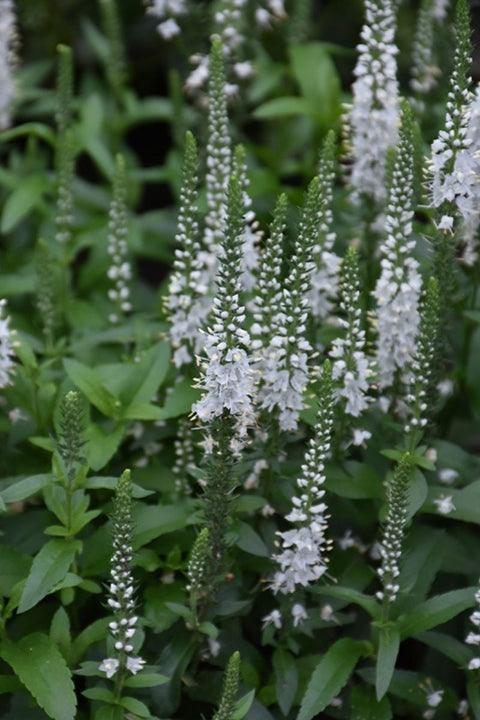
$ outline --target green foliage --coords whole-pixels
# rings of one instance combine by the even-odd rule
[[[392,390],[378,388],[373,292],[379,274],[378,245],[389,229],[373,204],[354,201],[349,184],[348,106],[361,8],[302,0],[286,3],[288,18],[270,2],[189,1],[179,17],[157,17],[140,3],[35,0],[19,4],[22,63],[14,68],[16,92],[10,127],[1,130],[0,370],[9,340],[12,365],[1,385],[0,716],[6,720],[117,720],[212,717],[216,720],[389,720],[393,718],[452,717],[468,702],[465,716],[480,718],[479,670],[475,669],[478,602],[480,499],[479,419],[480,312],[478,268],[464,260],[478,249],[478,227],[469,246],[458,217],[450,230],[438,229],[443,215],[455,215],[454,201],[434,210],[424,186],[429,142],[441,128],[442,102],[452,102],[454,135],[460,131],[471,82],[469,3],[457,0],[455,40],[438,20],[433,24],[440,68],[435,94],[403,103],[398,146],[388,149],[386,177],[391,188],[395,162],[414,167],[414,185],[403,190],[414,202],[415,259],[425,287],[415,351]],[[198,375],[223,352],[238,353],[240,345],[252,367],[254,411],[238,440],[236,418],[225,409],[205,428],[192,412],[201,395]],[[340,393],[343,369],[353,394],[359,349],[347,341],[343,355],[331,344],[364,327],[368,385],[366,407],[351,421]],[[282,536],[285,565],[311,564],[315,531],[324,526],[325,573],[310,584],[298,569],[294,593],[271,592]],[[179,363],[178,346],[171,347],[170,325],[178,322],[213,337],[223,321],[227,346],[188,346],[192,362]],[[412,8],[395,2],[398,12],[401,68],[400,93],[408,98]],[[260,390],[285,392],[287,413],[302,405],[297,429],[280,431],[277,407],[258,406]],[[120,300],[112,328],[112,267],[128,261],[128,308]],[[305,481],[306,452],[325,429],[320,422],[333,404],[332,452],[319,448]],[[122,572],[131,572],[134,605],[107,603],[118,596],[118,537],[123,545]],[[215,368],[225,397],[243,381],[235,369]],[[320,322],[310,307],[312,288],[329,299],[328,311]],[[168,45],[155,28],[168,19],[177,22],[182,31]],[[135,620],[121,649],[113,630],[135,609]],[[302,508],[312,507],[312,536],[298,536]],[[290,367],[281,375],[275,348],[288,346]],[[125,257],[108,248],[112,232],[125,242]],[[260,354],[269,345],[268,378],[262,377]],[[310,381],[306,387],[295,372],[306,367]],[[454,66],[450,87],[446,81],[449,56]],[[340,288],[336,278],[340,256],[344,258]],[[392,334],[402,333],[392,310]],[[377,114],[367,116],[373,132]],[[425,2],[422,23],[432,8]]]

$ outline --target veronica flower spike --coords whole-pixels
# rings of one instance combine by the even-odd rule
[[[328,522],[327,506],[324,501],[325,463],[330,453],[333,422],[333,411],[334,401],[331,365],[327,359],[323,367],[319,394],[317,422],[306,452],[301,476],[297,480],[297,492],[292,499],[292,511],[285,517],[295,528],[279,533],[282,551],[273,557],[280,568],[276,572],[271,582],[270,586],[275,593],[293,593],[297,587],[306,587],[320,578],[326,571],[328,562],[326,555],[329,548],[329,543],[326,537]],[[295,625],[300,621],[300,605],[294,613]]]
[[[130,294],[131,266],[128,249],[128,219],[126,202],[127,182],[125,162],[122,156],[118,155],[116,159],[116,170],[114,179],[113,196],[110,206],[108,229],[108,253],[111,259],[111,264],[108,270],[108,277],[112,285],[108,292],[108,297],[115,306],[115,311],[108,316],[111,323],[118,323],[124,315],[131,310]]]
[[[361,196],[367,196],[382,204],[385,198],[385,161],[388,147],[396,144],[398,128],[398,90],[396,57],[398,50],[395,44],[395,34],[396,26],[395,7],[391,0],[365,0],[365,23],[361,32],[361,42],[358,46],[358,58],[355,72],[356,79],[353,85],[353,104],[349,117],[349,123],[351,131],[351,145],[354,163],[350,180],[354,199],[359,200]]]
[[[11,0],[0,0],[0,84],[2,92],[0,98],[0,131],[9,127],[11,122],[11,110],[16,88],[15,86],[14,71],[16,64],[16,56],[15,47],[17,35],[16,28],[16,20],[15,3]]]
[[[313,349],[306,337],[306,325],[308,314],[308,303],[307,294],[310,289],[311,277],[315,267],[313,260],[315,242],[317,237],[320,217],[319,179],[314,177],[308,188],[305,206],[302,213],[287,280],[279,298],[279,304],[271,318],[271,329],[268,347],[263,351],[260,372],[260,386],[257,402],[258,406],[271,412],[276,408],[280,430],[294,431],[298,428],[299,415],[304,406],[303,393],[309,381],[308,358]]]
[[[319,188],[319,218],[317,240],[313,248],[315,266],[310,279],[310,289],[306,295],[312,316],[318,321],[324,321],[331,313],[338,290],[338,273],[341,259],[332,251],[336,238],[336,234],[333,229],[333,214],[332,210],[333,196],[333,189],[335,178],[335,135],[331,130],[325,141],[321,153],[318,172]]]
[[[373,293],[376,303],[377,355],[377,380],[380,390],[393,384],[396,371],[405,368],[411,360],[415,349],[415,341],[419,324],[418,306],[421,288],[421,277],[418,270],[418,263],[412,254],[415,247],[415,241],[412,235],[413,206],[414,152],[412,114],[406,102],[403,107],[399,144],[396,150],[385,215],[386,237],[380,248],[381,258],[381,273]]]
[[[115,619],[108,624],[113,640],[113,655],[104,659],[98,668],[110,678],[117,674],[118,683],[122,682],[125,671],[135,674],[144,668],[145,660],[133,654],[134,647],[132,643],[135,634],[138,618],[135,614],[134,585],[131,570],[132,555],[131,483],[130,470],[125,470],[119,480],[114,502],[113,529],[113,554],[111,560],[109,594],[107,602],[113,613]],[[121,687],[117,689],[121,692]]]
[[[191,132],[186,133],[182,183],[180,195],[180,206],[175,239],[176,247],[172,273],[169,283],[169,293],[166,299],[166,310],[170,323],[169,335],[171,344],[174,350],[173,361],[177,368],[192,361],[195,355],[201,352],[204,346],[204,337],[200,330],[205,327],[207,318],[211,308],[211,298],[208,293],[209,277],[203,265],[200,241],[197,203],[198,161],[196,141]]]
[[[368,360],[364,352],[365,340],[365,332],[361,325],[362,317],[362,311],[360,305],[360,296],[359,273],[357,253],[354,247],[350,245],[342,265],[341,276],[341,294],[340,307],[344,314],[340,321],[340,325],[345,328],[345,335],[334,340],[330,354],[330,358],[334,359],[332,375],[337,384],[336,395],[343,400],[345,413],[353,417],[359,417],[368,406],[369,400],[367,394],[371,372]]]
[[[240,280],[242,249],[242,237],[244,230],[244,209],[242,188],[236,176],[232,175],[229,186],[227,217],[226,227],[217,277],[217,293],[213,303],[211,329],[207,332],[205,341],[207,358],[202,363],[202,374],[198,386],[204,390],[203,396],[192,408],[193,412],[202,423],[208,423],[226,413],[234,419],[238,441],[245,436],[248,427],[252,425],[254,416],[253,399],[255,379],[249,356],[250,342],[249,333],[244,329],[245,309],[241,306],[239,297],[241,290]]]

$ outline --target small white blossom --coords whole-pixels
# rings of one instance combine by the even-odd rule
[[[268,614],[262,618],[263,622],[262,629],[266,627],[272,623],[276,629],[280,629],[282,626],[281,614],[278,609],[274,609]]]
[[[132,657],[127,657],[126,665],[127,669],[134,675],[141,670],[142,670],[145,664],[145,660],[140,657]],[[126,646],[131,647],[132,646]]]
[[[118,659],[114,658],[107,658],[102,661],[98,669],[106,673],[107,678],[111,678],[115,674],[118,669],[120,663]]]
[[[1,0],[0,5],[0,86],[1,90],[0,97],[0,130],[8,128],[11,122],[11,112],[12,104],[15,94],[15,89],[14,70],[16,63],[16,54],[14,49],[16,38],[16,26],[15,5],[13,0]]]
[[[459,477],[459,473],[455,470],[451,468],[441,468],[438,473],[440,482],[446,485],[450,485],[454,483],[457,478]]]
[[[303,620],[307,619],[308,615],[304,606],[299,603],[295,603],[293,606],[291,611],[292,613],[294,627],[296,627],[303,622]]]
[[[441,495],[440,497],[433,500],[433,502],[436,506],[439,513],[442,514],[448,514],[456,509],[451,496],[445,496]]]

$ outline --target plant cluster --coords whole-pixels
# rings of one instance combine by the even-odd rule
[[[33,37],[46,22],[47,2],[38,2],[38,15],[30,15],[27,1],[0,0],[0,428],[4,446],[0,462],[0,716],[6,720],[160,720],[210,717],[215,720],[413,719],[480,718],[480,384],[479,232],[480,228],[480,90],[472,75],[471,21],[467,0],[423,0],[414,15],[402,0],[365,0],[356,49],[318,39],[315,32],[328,10],[307,0],[148,0],[133,10],[114,0],[98,0],[97,13],[82,4],[77,37],[68,37],[59,21],[54,55]],[[160,89],[145,93],[135,61],[135,41],[161,53]]]

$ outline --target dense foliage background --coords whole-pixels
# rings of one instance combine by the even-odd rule
[[[230,142],[244,146],[253,211],[263,234],[258,244],[264,256],[275,202],[283,192],[288,200],[278,282],[289,289],[309,241],[306,190],[313,176],[322,177],[319,156],[333,164],[331,208],[335,252],[361,284],[357,304],[371,373],[368,410],[354,421],[345,409],[335,411],[332,436],[313,459],[325,472],[330,568],[316,581],[287,594],[271,592],[280,533],[284,532],[311,438],[319,437],[318,398],[339,399],[326,360],[347,334],[348,301],[337,292],[327,317],[305,320],[311,373],[298,426],[285,431],[275,413],[259,409],[246,446],[232,458],[232,412],[202,423],[198,379],[205,367],[174,365],[171,345],[172,287],[186,130],[196,136],[199,158],[199,217],[203,224],[210,205],[206,186],[210,133],[207,92],[186,92],[192,53],[210,53],[213,3],[192,1],[181,34],[167,43],[156,31],[157,21],[139,1],[19,0],[15,99],[10,126],[0,131],[0,297],[6,300],[0,332],[13,343],[14,366],[0,393],[0,500],[2,539],[0,546],[0,717],[6,720],[161,718],[271,719],[480,717],[480,677],[470,633],[478,631],[478,597],[480,501],[480,321],[478,261],[467,263],[460,225],[447,238],[451,295],[425,309],[419,335],[426,339],[442,311],[431,359],[436,369],[428,389],[428,425],[416,434],[405,430],[404,405],[425,390],[416,377],[404,386],[400,377],[384,392],[376,385],[375,287],[381,272],[386,209],[365,198],[354,202],[348,178],[353,161],[343,127],[344,103],[351,103],[359,37],[364,19],[363,2],[291,2],[269,30],[257,26],[251,1],[241,53],[255,68],[228,105]],[[439,82],[415,111],[414,256],[426,288],[436,270],[438,218],[429,200],[427,158],[444,121],[455,47],[454,6],[434,33]],[[133,617],[133,607],[113,605],[112,535],[136,603],[132,653],[147,663],[129,672],[112,635],[112,617]],[[400,93],[409,98],[413,44],[419,6],[406,1],[399,3],[396,38]],[[381,544],[401,515],[399,595],[389,604],[379,600]],[[208,581],[197,578],[191,551],[201,567],[210,552],[197,542],[203,526],[213,526],[226,511],[223,557]],[[114,234],[126,240],[128,309],[114,295]],[[472,4],[473,60],[467,72],[474,86],[480,76],[476,43],[479,9]],[[258,283],[242,294],[249,332],[259,294]],[[109,676],[102,662],[119,656],[122,670]],[[218,453],[207,453],[204,432],[220,444]],[[227,215],[230,228],[240,221],[233,200]],[[207,489],[214,478],[225,483],[212,498]],[[394,154],[384,183],[393,186]],[[368,434],[352,444],[353,429]],[[381,395],[392,403],[383,413]]]

